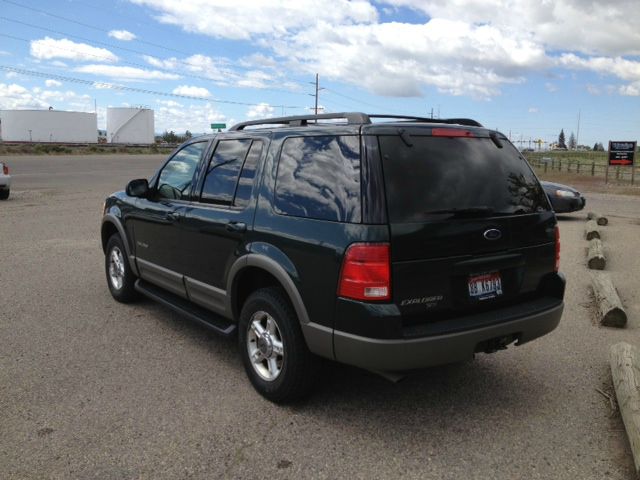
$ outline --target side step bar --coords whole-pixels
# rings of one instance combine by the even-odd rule
[[[235,333],[236,329],[236,324],[190,302],[172,293],[166,291],[139,278],[135,283],[135,290],[147,297],[158,302],[197,323],[223,336],[229,336]]]

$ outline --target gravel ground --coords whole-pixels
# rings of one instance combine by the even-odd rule
[[[0,204],[0,479],[18,479],[293,478],[577,479],[634,479],[633,464],[620,417],[597,390],[611,391],[607,348],[621,339],[639,344],[638,257],[634,254],[640,228],[640,198],[587,193],[588,208],[610,216],[610,225],[603,229],[610,269],[630,313],[629,328],[619,331],[596,326],[585,264],[584,212],[561,217],[562,268],[568,279],[565,315],[558,329],[546,338],[493,355],[480,355],[470,363],[428,369],[395,385],[359,369],[328,365],[312,398],[300,405],[279,408],[258,396],[246,380],[234,341],[217,337],[150,301],[128,306],[113,301],[107,290],[98,235],[102,201],[109,192],[123,188],[128,179],[150,175],[164,158],[159,156],[96,156],[88,157],[23,157],[9,160],[14,178],[11,199]]]

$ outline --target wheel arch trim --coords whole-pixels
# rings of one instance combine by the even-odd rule
[[[311,321],[301,296],[291,277],[283,267],[274,260],[264,255],[254,254],[249,254],[237,259],[230,269],[227,285],[227,311],[232,312],[233,317],[238,318],[239,310],[233,306],[237,291],[239,275],[245,268],[254,267],[261,269],[272,275],[279,283],[285,291],[298,317],[305,340],[310,351],[325,358],[334,359],[333,342],[333,329]]]
[[[101,227],[101,241],[103,252],[106,252],[106,245],[108,240],[103,237],[104,230],[109,223],[114,226],[121,238],[124,246],[129,264],[131,269],[136,276],[139,276],[139,272],[135,261],[135,257],[132,253],[124,228],[119,218],[109,212],[103,216]]]

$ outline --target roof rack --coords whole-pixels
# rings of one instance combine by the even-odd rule
[[[248,121],[239,123],[231,127],[228,131],[240,131],[250,126],[272,125],[289,126],[307,126],[311,122],[312,125],[317,124],[317,120],[344,120],[346,124],[351,125],[371,124],[373,118],[378,118],[397,119],[407,121],[430,123],[440,123],[482,127],[480,123],[474,120],[465,118],[443,119],[437,119],[413,116],[374,114],[367,114],[359,112],[343,112],[339,113],[329,113],[314,115],[308,115],[281,117]]]

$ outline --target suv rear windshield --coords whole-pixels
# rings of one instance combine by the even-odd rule
[[[506,141],[501,142],[504,148],[500,148],[489,137],[459,138],[420,136],[411,136],[409,142],[399,136],[379,136],[379,142],[382,155],[388,208],[390,220],[395,223],[419,222],[433,218],[437,215],[448,214],[462,216],[484,216],[534,213],[550,209],[547,198],[530,168],[514,147]]]

